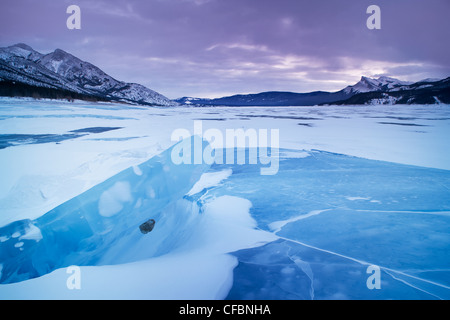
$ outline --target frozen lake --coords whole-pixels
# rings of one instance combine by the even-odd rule
[[[261,107],[148,108],[122,105],[3,99],[0,103],[0,177],[0,299],[82,298],[192,299],[450,299],[450,105],[421,106]],[[260,175],[261,164],[213,164],[193,168],[172,166],[164,156],[174,144],[170,136],[177,128],[194,132],[194,121],[202,121],[203,130],[214,129],[224,133],[227,129],[279,129],[279,167],[276,175]],[[81,290],[68,290],[66,266],[81,266]],[[380,289],[368,289],[368,266],[379,266]],[[138,232],[139,222],[155,217],[155,229],[146,236]],[[89,223],[78,226],[75,214],[81,207]],[[54,249],[53,236],[72,245]],[[99,221],[115,227],[98,229]],[[176,178],[178,182],[164,185]]]

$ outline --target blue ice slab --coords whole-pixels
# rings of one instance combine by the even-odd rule
[[[434,213],[376,211],[336,209],[322,212],[309,218],[288,223],[276,234],[280,236],[304,243],[373,264],[396,270],[408,270],[411,275],[421,270],[434,270],[436,279],[445,285],[450,286],[450,254],[450,214]]]
[[[159,233],[158,228],[165,225],[164,232],[169,235],[172,230],[167,225],[177,227],[175,222],[168,224],[167,220],[173,221],[174,217],[161,216],[163,209],[167,209],[175,216],[178,209],[192,204],[178,203],[200,177],[210,166],[204,163],[176,164],[172,161],[172,151],[181,144],[205,148],[209,145],[199,137],[193,136],[182,141],[171,148],[141,164],[123,171],[74,198],[62,204],[35,220],[23,220],[14,222],[0,229],[0,256],[1,276],[0,283],[13,283],[42,275],[59,268],[71,265],[94,265],[100,263],[106,254],[109,258],[104,261],[110,263],[114,260],[114,252],[132,250],[133,243],[138,243],[142,237],[149,237],[140,233],[139,225],[150,219],[154,219],[156,223],[154,232]],[[163,252],[165,248],[161,247],[151,253]],[[128,248],[124,248],[123,243],[128,243]]]
[[[54,142],[59,143],[66,140],[73,139],[85,136],[86,134],[69,133],[71,134],[0,134],[0,149],[2,149],[13,146],[27,144],[34,144],[49,143]]]
[[[50,143],[53,142],[59,143],[66,140],[79,138],[91,133],[101,133],[113,130],[121,129],[123,127],[91,127],[89,128],[84,128],[75,130],[71,130],[70,133],[64,134],[0,134],[0,149],[18,145]]]
[[[278,174],[272,175],[260,175],[261,164],[249,165],[240,165],[214,164],[210,170],[222,170],[230,167],[234,173],[221,186],[210,191],[210,197],[226,194],[246,198],[253,203],[252,214],[262,228],[270,231],[269,224],[275,221],[288,219],[317,210],[333,209],[403,211],[428,212],[450,212],[450,171],[385,162],[320,151],[310,151],[305,157],[305,151],[281,150]]]
[[[226,299],[233,300],[256,300],[260,299],[287,300],[344,300],[415,299],[419,300],[448,298],[448,290],[410,277],[382,269],[380,273],[381,288],[369,290],[366,283],[369,275],[367,271],[368,266],[343,257],[281,239],[260,247],[239,251],[233,254],[239,258],[239,263],[234,272],[234,283]]]
[[[299,259],[313,263],[320,260],[321,268],[311,268],[315,279],[314,286],[323,285],[327,279],[334,279],[322,293],[314,296],[319,299],[336,298],[401,299],[450,298],[450,171],[419,167],[366,159],[319,151],[311,151],[306,155],[304,151],[280,150],[279,172],[272,176],[259,175],[259,165],[213,165],[210,170],[232,169],[233,174],[219,186],[209,189],[202,197],[202,201],[223,195],[242,197],[252,201],[251,215],[258,223],[259,228],[277,234],[291,246],[308,248],[308,258],[299,254]],[[244,250],[235,254],[241,263],[235,270],[234,283],[229,299],[249,297],[289,299],[310,298],[310,290],[305,272],[298,268],[290,275],[290,260],[286,257],[274,256],[273,246],[269,245],[260,248]],[[384,288],[375,294],[367,288],[365,281],[369,275],[365,273],[367,266],[371,264],[381,266]],[[287,277],[296,274],[291,282],[299,284],[279,289],[283,273]],[[334,267],[336,259],[345,264],[342,268]],[[349,273],[360,273],[359,278],[349,277]],[[273,261],[284,261],[277,264]]]

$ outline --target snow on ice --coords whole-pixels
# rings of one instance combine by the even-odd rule
[[[26,99],[2,99],[0,105],[0,206],[0,298],[5,299],[380,299],[450,299],[450,293],[450,170],[450,106],[373,106],[262,108],[147,108],[100,103],[41,101]],[[261,164],[197,164],[177,166],[170,162],[171,133],[178,128],[190,129],[194,120],[202,118],[204,129],[251,128],[280,130],[279,172],[272,176],[260,175]],[[77,264],[81,271],[81,290],[68,290],[66,267]],[[369,266],[380,266],[381,289],[370,290],[366,284]],[[155,220],[154,230],[143,236],[138,226],[151,218]],[[299,117],[315,118],[310,126],[298,125]],[[113,130],[82,130],[88,128],[117,128]],[[217,122],[217,112],[225,119]]]

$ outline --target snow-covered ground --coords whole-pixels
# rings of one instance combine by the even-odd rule
[[[19,253],[27,250],[28,241],[41,242],[38,231],[13,235],[1,234],[13,222],[24,219],[36,220],[50,211],[130,167],[138,177],[142,173],[138,166],[174,145],[170,135],[178,128],[194,132],[194,121],[202,121],[203,130],[216,129],[225,134],[226,129],[278,129],[280,137],[280,170],[275,176],[261,176],[258,165],[211,165],[190,187],[184,199],[176,199],[162,211],[154,230],[136,243],[117,240],[114,245],[127,254],[117,258],[118,249],[109,248],[98,262],[81,264],[81,290],[68,290],[66,267],[61,267],[28,280],[0,285],[0,299],[30,298],[185,299],[330,299],[388,298],[393,299],[430,299],[450,297],[450,190],[450,106],[346,106],[271,108],[261,107],[204,107],[152,108],[101,103],[42,101],[3,98],[0,102],[0,227],[0,248],[9,244]],[[381,267],[381,289],[368,290],[366,269],[370,264]],[[124,203],[129,201],[128,189],[119,184],[111,194]],[[159,243],[158,250],[145,253],[146,247]],[[7,269],[4,261],[0,261],[0,279]]]

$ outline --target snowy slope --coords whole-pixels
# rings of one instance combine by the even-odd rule
[[[412,84],[413,82],[400,81],[400,80],[384,76],[382,76],[377,79],[362,76],[359,82],[352,86],[349,86],[342,90],[346,93],[349,94],[363,93],[377,91],[389,91],[393,89],[398,88]]]
[[[30,47],[24,44],[18,44],[4,48],[0,48],[0,80],[4,82],[13,82],[17,87],[19,84],[28,85],[34,87],[42,87],[57,90],[63,90],[87,96],[96,97],[102,100],[115,100],[133,103],[152,105],[170,106],[174,104],[167,98],[160,94],[141,85],[119,81],[110,76],[97,67],[74,56],[58,48],[53,52],[44,55],[34,50]]]
[[[439,80],[432,79],[430,80],[426,79],[415,83],[402,82],[391,78],[383,77],[376,79],[368,79],[364,77],[357,85],[343,89],[354,93],[351,97],[345,100],[333,102],[338,105],[344,104],[349,105],[363,104],[372,105],[385,104],[389,105],[396,104],[445,104],[450,102],[450,78]]]

